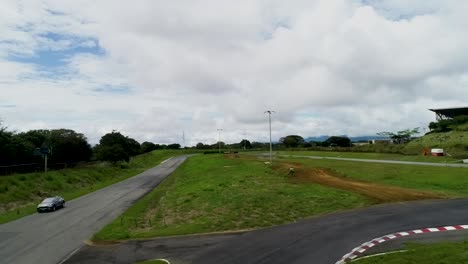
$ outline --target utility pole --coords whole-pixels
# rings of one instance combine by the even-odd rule
[[[243,150],[246,150],[246,146],[247,140],[245,137],[246,137],[246,132],[244,131],[242,132],[243,138],[244,143]]]
[[[221,131],[223,131],[223,129],[217,129],[218,133],[218,139],[219,153],[221,153]]]
[[[270,164],[272,164],[272,145],[271,128],[271,114],[274,113],[275,113],[275,111],[269,110],[268,110],[263,113],[268,113],[269,117],[269,130],[270,146]]]
[[[185,148],[185,131],[183,131],[182,138],[183,144],[183,148]]]
[[[48,154],[43,155],[45,156],[45,174],[47,174],[47,166]]]

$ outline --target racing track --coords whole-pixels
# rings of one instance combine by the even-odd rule
[[[69,259],[66,264],[88,263],[111,264],[121,264],[156,258],[165,258],[170,260],[172,264],[221,264],[334,264],[344,255],[362,243],[377,237],[401,231],[411,230],[426,227],[435,227],[468,223],[468,199],[456,199],[454,200],[438,200],[398,203],[382,205],[366,208],[335,213],[319,217],[307,219],[291,224],[284,225],[238,234],[196,236],[173,238],[165,238],[150,240],[130,241],[115,245],[99,246],[86,246]],[[430,240],[437,236],[441,236],[445,239],[455,239],[458,230],[431,235]],[[466,236],[467,232],[459,232],[457,240],[461,236]]]
[[[228,264],[240,263],[273,264],[287,263],[302,264],[333,264],[355,247],[376,237],[396,232],[428,227],[433,227],[462,224],[468,223],[468,199],[459,199],[455,200],[439,200],[382,205],[369,208],[338,213],[303,221],[293,224],[266,229],[248,233],[227,241],[216,248],[207,252],[192,261],[192,263],[209,264],[221,263]]]

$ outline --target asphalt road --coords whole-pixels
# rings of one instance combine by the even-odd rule
[[[385,205],[339,213],[302,221],[294,224],[270,228],[248,233],[228,241],[198,257],[193,259],[191,263],[210,264],[220,263],[229,264],[239,263],[274,264],[286,263],[303,264],[332,264],[355,247],[374,238],[399,231],[403,231],[426,227],[433,227],[462,224],[468,224],[468,200],[463,198],[458,200],[444,200],[402,203]]]
[[[160,165],[131,178],[70,201],[66,203],[66,207],[55,212],[51,213],[34,214],[9,223],[0,225],[0,263],[17,264],[27,264],[31,263],[52,264],[59,263],[65,258],[81,247],[86,239],[89,239],[92,235],[114,219],[133,203],[156,186],[178,167],[188,156],[180,156],[168,160]]]
[[[332,157],[311,156],[301,155],[280,155],[278,156],[285,157],[297,157],[301,158],[320,159],[328,159],[333,160],[352,161],[358,162],[377,163],[387,163],[392,164],[415,165],[424,166],[445,167],[457,167],[468,168],[468,164],[454,163],[442,163],[420,162],[401,161],[395,160],[389,160],[367,159],[346,158]]]
[[[294,223],[235,235],[199,237],[183,237],[179,238],[132,241],[117,245],[105,246],[86,246],[66,262],[66,264],[86,263],[113,264],[133,263],[140,260],[159,258],[168,258],[172,264],[220,264],[285,264],[333,264],[352,249],[374,238],[401,231],[406,231],[421,228],[464,224],[468,224],[468,199],[457,199],[455,200],[437,200],[399,203],[382,205],[361,209],[341,212],[304,220]],[[443,239],[464,238],[468,233],[462,232],[455,235],[454,231],[427,235],[431,240],[438,236]],[[422,239],[416,236],[412,238]]]

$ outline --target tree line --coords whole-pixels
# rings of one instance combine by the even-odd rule
[[[282,148],[305,148],[318,146],[319,147],[328,147],[332,146],[341,147],[348,147],[352,146],[351,140],[347,137],[343,136],[331,136],[326,140],[322,142],[306,142],[304,138],[298,135],[288,135],[280,138],[279,142],[274,142],[273,145],[275,149]],[[219,149],[217,148],[226,149],[269,149],[269,143],[259,142],[251,142],[246,139],[242,139],[239,143],[227,144],[223,142],[219,142],[212,144],[205,144],[201,142],[197,143],[194,148],[199,149]]]
[[[30,130],[26,132],[20,132],[10,131],[0,123],[0,166],[2,174],[9,173],[34,171],[38,167],[29,165],[42,164],[44,156],[37,150],[42,149],[46,149],[50,152],[47,156],[48,162],[52,167],[55,164],[65,164],[72,165],[80,162],[97,161],[109,161],[114,163],[120,161],[129,161],[130,157],[159,149],[176,149],[180,148],[180,144],[161,145],[150,142],[146,142],[140,143],[134,139],[124,135],[117,131],[113,131],[102,136],[98,144],[93,147],[89,144],[87,138],[82,134],[70,129],[53,129],[49,130],[45,129]]]

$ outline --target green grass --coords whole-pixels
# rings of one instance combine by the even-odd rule
[[[413,140],[407,144],[406,148],[407,150],[416,149],[422,149],[423,147],[432,148],[443,148],[445,152],[452,156],[460,159],[464,159],[468,158],[468,124],[464,124],[455,127],[452,131],[441,133],[431,133],[424,136],[420,138]]]
[[[426,245],[418,244],[409,244],[405,247],[408,251],[360,259],[352,262],[354,264],[422,264],[420,263],[429,264],[461,264],[468,263],[468,241],[462,242],[449,242]]]
[[[460,160],[450,157],[446,156],[440,157],[427,156],[417,155],[406,155],[391,153],[376,153],[354,152],[344,152],[322,151],[281,151],[276,153],[280,155],[297,155],[308,156],[331,157],[347,158],[364,159],[394,160],[403,161],[422,162],[445,163],[447,162],[450,163],[458,162]]]
[[[19,174],[0,177],[0,224],[16,219],[35,212],[37,204],[45,197],[59,195],[68,200],[75,198],[138,174],[148,169],[157,165],[163,160],[172,156],[181,154],[183,152],[171,151],[153,151],[153,152],[133,157],[128,164],[123,164],[117,167],[107,163],[101,163],[90,166],[73,168],[54,171],[50,171],[46,174],[42,173],[37,173]]]
[[[367,198],[350,192],[333,189],[314,184],[307,184],[294,182],[283,172],[275,171],[262,162],[242,159],[231,159],[218,155],[198,155],[190,158],[159,186],[131,207],[120,217],[93,236],[95,240],[112,240],[190,234],[232,230],[238,230],[265,227],[294,221],[306,217],[348,208],[354,208],[369,205],[374,202]]]
[[[350,178],[389,185],[393,185],[411,189],[433,191],[445,194],[449,196],[468,196],[468,168],[437,167],[378,163],[366,163],[349,161],[329,160],[319,160],[303,158],[283,158],[280,160],[288,160],[303,163],[310,167],[327,169],[335,174]]]

